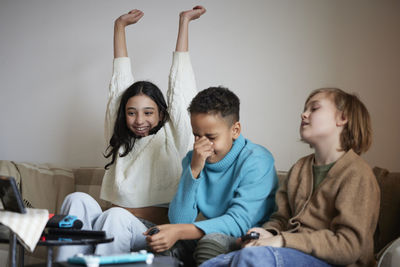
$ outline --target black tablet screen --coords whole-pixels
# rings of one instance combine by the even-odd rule
[[[4,210],[22,213],[26,213],[26,211],[23,203],[22,198],[17,186],[14,178],[12,177],[0,176],[0,198],[2,202],[4,209]]]

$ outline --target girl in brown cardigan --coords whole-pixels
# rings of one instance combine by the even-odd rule
[[[313,91],[306,101],[304,111],[301,115],[300,135],[303,141],[307,143],[314,149],[315,153],[300,159],[291,169],[276,195],[277,210],[261,228],[252,228],[248,232],[259,232],[260,238],[242,244],[243,249],[224,255],[219,256],[204,263],[201,267],[217,266],[373,266],[375,262],[373,252],[373,236],[378,219],[380,199],[379,188],[372,170],[359,155],[367,151],[371,143],[371,130],[369,113],[361,101],[354,95],[346,93],[339,89],[324,88]]]

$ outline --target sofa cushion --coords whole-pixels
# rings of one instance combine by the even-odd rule
[[[83,192],[88,194],[92,196],[99,204],[103,210],[107,209],[111,207],[111,203],[100,199],[100,193],[102,181],[104,174],[105,170],[103,168],[96,167],[92,168],[80,168],[74,170],[75,182],[75,191],[79,192]]]
[[[381,192],[380,214],[377,227],[374,238],[375,246],[375,252],[378,252],[390,242],[400,236],[400,173],[390,172],[383,168],[375,167],[373,170],[379,184]]]
[[[288,174],[288,172],[286,171],[277,171],[278,181],[279,187],[280,187]]]
[[[59,212],[62,202],[66,196],[74,191],[74,177],[71,169],[63,168],[54,165],[48,164],[18,163],[15,163],[20,174],[21,178],[21,183],[22,195],[28,207],[46,209],[51,213],[55,213]]]

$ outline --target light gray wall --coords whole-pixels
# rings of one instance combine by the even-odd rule
[[[299,140],[298,128],[304,101],[312,89],[329,86],[339,87],[358,94],[370,110],[374,132],[374,144],[365,157],[373,166],[377,165],[400,171],[400,123],[398,118],[400,94],[400,1],[330,0],[256,0],[249,1],[231,0],[205,0],[201,1],[175,0],[164,1],[48,0],[25,1],[1,0],[0,5],[0,81],[1,85],[0,94],[0,158],[19,161],[48,162],[74,167],[83,166],[100,166],[104,164],[103,122],[108,84],[112,65],[112,40],[113,20],[122,13],[134,8],[142,9],[145,15],[141,22],[128,29],[128,46],[136,79],[151,80],[160,86],[165,93],[172,52],[175,44],[179,11],[200,3],[208,9],[207,15],[191,24],[190,48],[199,90],[214,85],[224,85],[236,92],[242,100],[241,120],[244,136],[269,148],[275,157],[277,168],[287,170],[300,157],[312,151]]]

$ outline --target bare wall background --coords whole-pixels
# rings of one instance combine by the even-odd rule
[[[400,1],[334,0],[254,0],[250,1],[230,0],[175,0],[163,1],[49,0],[24,1],[20,0],[0,0],[0,11],[0,158],[19,161],[49,162],[72,167],[85,166],[104,166],[103,122],[112,63],[113,20],[121,14],[135,8],[143,9],[145,16],[139,23],[128,28],[127,33],[129,55],[132,59],[134,76],[139,80],[152,80],[166,92],[170,64],[175,44],[179,11],[190,8],[198,4],[204,5],[208,11],[201,19],[191,24],[190,49],[199,90],[214,85],[224,85],[236,92],[241,99],[241,119],[244,136],[267,147],[275,156],[277,169],[287,170],[297,159],[312,151],[299,140],[298,128],[304,101],[312,89],[329,86],[335,86],[358,94],[371,112],[374,132],[374,144],[365,157],[370,164],[400,171],[400,122],[399,118],[400,82]]]

